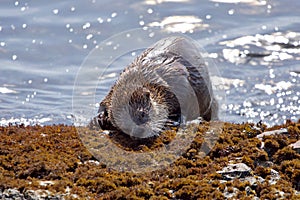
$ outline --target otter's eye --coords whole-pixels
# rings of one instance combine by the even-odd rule
[[[149,99],[150,97],[150,92],[147,91],[143,93],[144,98],[145,98]]]

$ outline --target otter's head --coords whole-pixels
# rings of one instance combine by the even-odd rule
[[[157,91],[153,90],[150,86],[145,85],[137,87],[132,90],[124,91],[120,93],[113,94],[111,104],[109,111],[109,116],[112,121],[112,124],[123,132],[131,136],[138,138],[146,138],[158,135],[162,130],[168,118],[169,112],[167,103],[163,97],[157,95]],[[115,90],[114,93],[117,91],[119,90]]]

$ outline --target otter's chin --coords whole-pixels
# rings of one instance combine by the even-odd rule
[[[156,136],[156,134],[149,130],[146,130],[148,129],[144,126],[136,126],[136,128],[135,126],[129,134],[131,136],[135,138],[142,138],[140,139],[149,138],[155,136]]]

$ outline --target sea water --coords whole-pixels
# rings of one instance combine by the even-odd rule
[[[288,119],[297,120],[300,116],[300,1],[294,0],[281,1],[253,0],[212,0],[208,1],[188,0],[151,0],[135,1],[131,0],[123,1],[92,0],[84,1],[32,1],[28,0],[22,1],[2,0],[0,10],[0,125],[11,123],[40,124],[72,124],[74,116],[72,112],[73,89],[78,70],[86,57],[105,40],[113,35],[136,28],[158,28],[166,31],[182,33],[196,40],[206,52],[208,57],[213,60],[218,69],[218,73],[211,76],[213,82],[223,81],[218,89],[224,92],[226,99],[220,102],[220,109],[224,111],[220,116],[222,120],[236,123],[261,121],[269,125],[284,123]],[[129,64],[138,54],[132,51],[128,56],[119,59],[114,71],[110,74],[115,79],[125,66]],[[102,86],[102,91],[108,91],[113,82]]]

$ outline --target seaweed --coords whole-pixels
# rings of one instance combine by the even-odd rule
[[[299,198],[300,182],[300,154],[289,145],[300,139],[300,120],[297,122],[288,121],[284,124],[269,128],[262,124],[258,125],[248,123],[240,124],[224,123],[221,133],[215,145],[203,139],[206,132],[209,128],[209,123],[201,123],[197,129],[196,135],[192,143],[180,157],[167,167],[159,170],[136,174],[132,172],[121,172],[108,168],[105,163],[96,160],[83,144],[74,126],[59,125],[45,126],[37,126],[12,125],[5,127],[0,127],[0,193],[13,187],[24,194],[29,191],[48,191],[53,195],[61,195],[67,199],[81,198],[102,199],[221,199],[227,198],[240,199],[252,199],[256,197],[264,199],[275,199],[280,198],[295,199]],[[131,144],[125,143],[126,136],[106,136],[126,150],[137,150],[150,151],[168,143],[174,138],[175,130],[168,130],[161,137],[153,138],[153,143],[138,143],[132,139]],[[230,180],[223,180],[223,176],[217,172],[230,163],[244,163],[253,170],[244,178],[234,178]],[[265,137],[261,140],[255,137],[264,131],[277,130],[286,127],[288,134],[277,134]],[[280,178],[276,184],[272,184],[273,177],[272,170],[277,171]],[[203,145],[212,150],[206,154],[200,150]],[[257,180],[253,183],[249,183],[253,180]]]

